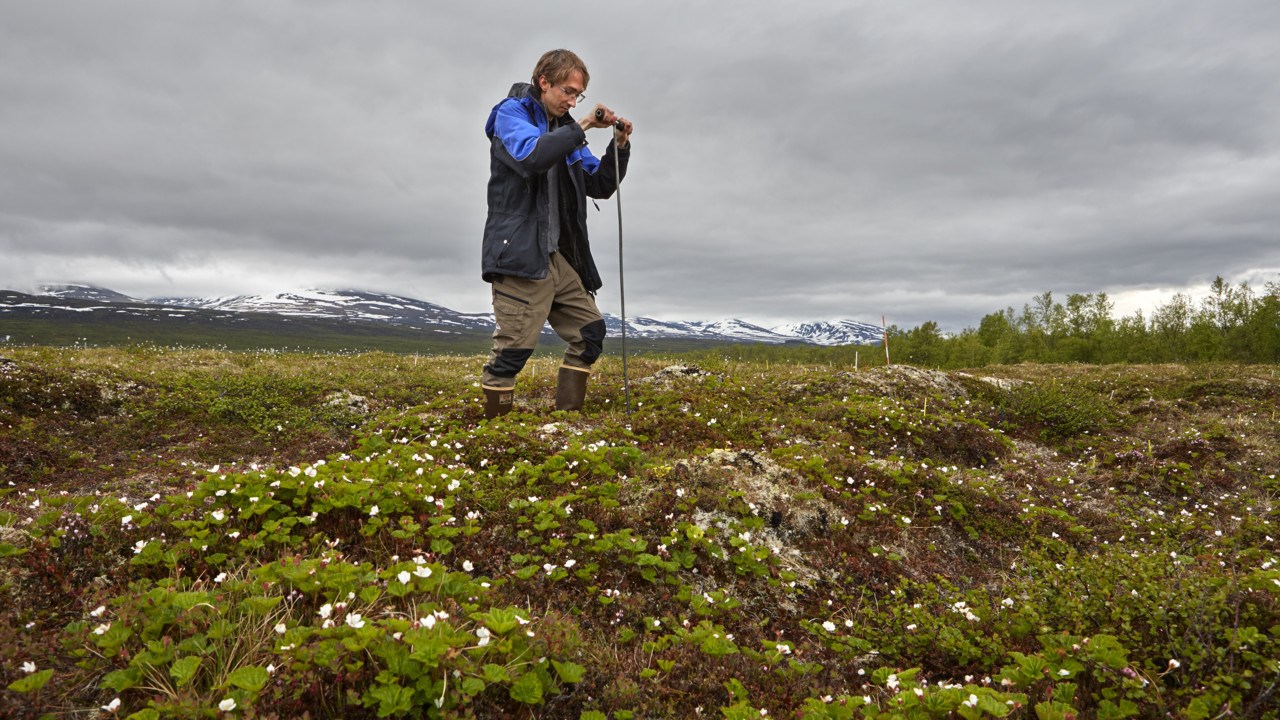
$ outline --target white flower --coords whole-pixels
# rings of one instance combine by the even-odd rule
[[[128,525],[132,521],[133,517],[132,515],[126,515],[121,518],[121,525]]]
[[[369,512],[370,517],[373,517],[379,514],[380,510],[378,505],[374,504],[370,509]]]
[[[147,546],[148,542],[144,540],[140,540],[135,543],[134,552],[135,555],[141,553],[142,550]]]
[[[576,560],[571,558],[565,561],[564,566],[566,568],[570,568],[576,564]]]
[[[34,673],[37,669],[36,665],[32,662],[28,661],[22,664],[21,668],[24,673],[29,674]]]
[[[1001,601],[1001,605],[1005,607],[1013,607],[1014,601],[1010,598],[1005,598]]]
[[[110,628],[110,623],[103,623],[94,628],[93,634],[98,635],[104,635]]]
[[[121,704],[121,699],[117,697],[112,700],[106,705],[101,706],[102,710],[113,713],[117,711]]]
[[[465,572],[471,572],[475,569],[473,563],[469,560],[465,560],[462,565]]]
[[[822,625],[823,629],[829,632],[835,632],[836,628],[835,624],[830,621],[825,621]]]
[[[1062,677],[1066,677],[1070,676],[1070,671],[1064,668],[1065,669],[1060,669],[1057,674]]]
[[[361,614],[357,613],[352,613],[347,615],[345,621],[347,625],[355,629],[359,629],[364,627],[365,623]]]
[[[963,701],[963,704],[969,707],[976,707],[978,701],[978,697],[974,694],[970,694],[967,700]]]
[[[227,572],[220,572],[214,579],[214,583],[220,583],[224,582],[227,577]]]
[[[886,680],[886,685],[888,688],[896,690],[899,686],[899,682],[896,674],[890,674]]]
[[[428,577],[432,574],[432,570],[428,567],[424,566],[419,566],[411,573],[416,576],[424,578]]]
[[[332,612],[333,608],[332,604],[326,603],[316,612],[322,618],[329,618]]]
[[[236,701],[232,698],[227,698],[218,703],[218,708],[224,712],[232,712],[236,707]]]
[[[221,510],[216,510],[212,513],[212,517],[214,521],[219,522],[223,521],[226,517],[225,513]]]
[[[483,647],[490,643],[491,632],[485,627],[482,626],[475,631],[479,639],[477,645],[479,647]]]
[[[1168,665],[1168,669],[1171,670],[1179,668],[1181,664],[1177,659],[1170,659]]]
[[[281,622],[276,625],[274,629],[277,634],[284,634],[287,630],[287,625],[283,622]]]
[[[428,629],[432,629],[437,622],[436,615],[428,615],[422,620],[422,624]]]

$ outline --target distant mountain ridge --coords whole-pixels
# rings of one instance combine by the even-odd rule
[[[247,295],[210,298],[180,297],[134,298],[109,289],[91,285],[69,284],[40,286],[40,295],[65,299],[154,305],[172,308],[191,308],[238,313],[264,313],[296,317],[332,319],[389,324],[417,329],[466,332],[493,328],[492,314],[463,313],[423,300],[361,290],[294,290],[261,295]],[[650,339],[692,339],[726,342],[754,342],[774,344],[793,342],[828,346],[876,343],[884,332],[878,326],[851,320],[826,321],[790,324],[767,328],[736,319],[712,321],[665,321],[644,317],[627,318],[627,336]],[[621,334],[621,318],[606,314],[606,323],[612,334]]]

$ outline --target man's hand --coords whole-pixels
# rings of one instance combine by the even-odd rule
[[[606,128],[612,126],[617,117],[608,107],[602,104],[597,104],[590,112],[586,114],[579,120],[579,124],[584,131],[594,128]]]
[[[578,122],[584,131],[594,128],[604,128],[613,127],[616,145],[621,148],[629,143],[629,137],[633,130],[633,126],[631,122],[617,115],[605,105],[598,104]],[[618,123],[622,124],[621,128],[616,127]]]
[[[615,129],[614,134],[616,147],[621,148],[626,147],[629,143],[629,137],[633,130],[633,124],[624,118],[617,117],[615,121]],[[621,123],[621,128],[618,127],[616,123]]]

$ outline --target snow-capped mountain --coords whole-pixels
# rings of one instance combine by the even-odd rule
[[[208,298],[172,297],[136,299],[106,288],[69,283],[42,286],[41,294],[60,298],[98,302],[145,304],[173,309],[200,309],[234,313],[264,313],[284,316],[382,323],[440,332],[487,331],[493,327],[492,314],[462,313],[422,300],[360,290],[295,290],[262,295],[248,295]],[[736,319],[712,321],[666,321],[643,317],[628,317],[626,332],[629,337],[648,339],[688,339],[720,342],[777,343],[798,342],[820,345],[839,345],[878,342],[882,332],[879,327],[850,320],[791,324],[767,328]],[[606,314],[606,323],[612,336],[620,335],[622,328],[621,318]]]
[[[881,341],[884,331],[882,327],[850,320],[835,320],[837,321],[789,324],[772,328],[772,332],[788,337],[801,338],[813,344],[826,345],[873,344]]]
[[[748,342],[781,343],[799,340],[799,338],[780,335],[768,329],[739,320],[731,319],[711,322],[697,321],[663,321],[645,317],[627,319],[627,335],[644,338],[676,338],[713,339],[725,341]],[[606,324],[612,336],[621,333],[621,319],[617,316],[606,314]]]
[[[391,295],[354,290],[297,290],[264,295],[249,295],[218,298],[151,298],[149,302],[178,307],[193,307],[223,311],[269,313],[292,316],[341,319],[354,321],[383,322],[417,328],[485,329],[494,326],[490,315],[459,313],[433,303]]]
[[[138,300],[109,289],[83,284],[67,283],[54,285],[44,285],[40,287],[38,294],[66,299],[83,300],[98,302],[139,302]]]

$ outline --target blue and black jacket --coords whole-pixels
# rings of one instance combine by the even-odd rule
[[[609,198],[617,185],[613,154],[618,153],[618,167],[625,178],[630,146],[619,151],[611,140],[603,161],[595,157],[587,147],[585,132],[567,113],[553,130],[536,88],[528,83],[515,83],[507,97],[492,109],[484,130],[491,143],[491,173],[488,185],[488,211],[482,243],[482,277],[490,283],[499,274],[535,279],[547,278],[551,253],[559,248],[555,228],[559,223],[551,216],[560,210],[552,206],[548,172],[557,163],[565,163],[576,198],[576,226],[567,234],[577,246],[567,255],[587,291],[593,293],[603,285],[590,251],[587,233],[585,197]]]

